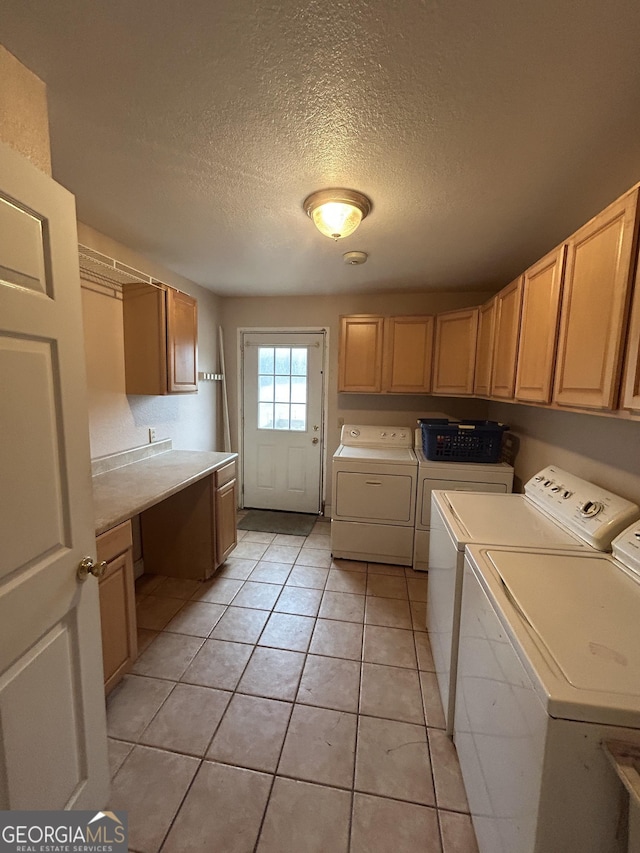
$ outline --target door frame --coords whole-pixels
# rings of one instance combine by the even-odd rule
[[[320,513],[324,516],[325,504],[325,490],[327,463],[326,425],[328,418],[328,404],[327,385],[329,358],[329,329],[325,327],[306,327],[302,326],[286,327],[237,327],[237,437],[239,453],[238,466],[238,479],[239,483],[238,496],[239,509],[244,507],[244,365],[244,345],[245,337],[257,334],[320,334],[323,338],[321,359],[322,367],[320,440],[321,445],[320,458]]]

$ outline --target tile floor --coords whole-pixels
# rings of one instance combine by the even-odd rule
[[[307,538],[240,531],[238,547],[213,580],[203,583],[143,575],[137,586],[140,655],[132,671],[108,698],[108,729],[113,786],[110,806],[129,812],[130,849],[142,853],[201,853],[471,853],[478,853],[455,750],[446,734],[425,625],[426,576],[398,566],[331,560],[328,521],[319,521]]]

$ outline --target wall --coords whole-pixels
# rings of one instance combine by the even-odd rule
[[[39,78],[23,65],[0,44],[0,139],[29,160],[42,171],[51,176],[51,161],[46,86]]]
[[[417,418],[428,413],[444,412],[453,416],[486,417],[487,403],[481,401],[425,396],[337,394],[339,319],[341,314],[378,313],[386,315],[426,314],[479,304],[491,295],[482,293],[389,293],[387,294],[283,297],[250,297],[224,298],[222,308],[232,444],[238,450],[238,329],[243,328],[326,328],[329,332],[329,368],[326,388],[328,405],[326,443],[326,456],[329,461],[339,442],[339,422],[369,424],[414,425]],[[325,496],[329,493],[330,466],[328,463]]]
[[[163,397],[127,396],[125,390],[122,300],[84,281],[82,295],[89,406],[89,415],[92,459],[147,443],[149,427],[156,427],[156,439],[172,438],[174,449],[220,450],[218,422],[219,382],[200,382],[198,394],[170,395]],[[142,271],[195,297],[198,305],[199,371],[218,372],[217,329],[220,322],[220,299],[209,291],[147,259],[79,222],[78,237],[80,243]]]
[[[535,472],[552,463],[640,504],[640,422],[629,421],[593,415],[554,411],[528,406],[503,403],[489,403],[488,417],[509,424],[518,441],[519,447],[515,460],[516,483],[513,490],[521,490],[522,486]]]

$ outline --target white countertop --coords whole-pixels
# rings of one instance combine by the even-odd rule
[[[93,487],[95,528],[97,535],[136,515],[237,458],[237,453],[222,452],[171,450],[92,476]]]

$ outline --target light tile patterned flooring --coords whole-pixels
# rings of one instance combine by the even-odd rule
[[[396,566],[331,559],[328,521],[319,521],[307,538],[240,531],[238,547],[213,580],[203,583],[144,575],[137,585],[140,655],[132,671],[108,698],[108,730],[113,783],[110,807],[129,812],[130,849],[142,853],[253,853],[478,853],[455,749],[443,730],[444,723],[425,626],[427,576]]]

